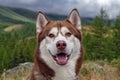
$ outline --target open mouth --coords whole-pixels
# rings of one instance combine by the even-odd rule
[[[65,65],[68,61],[70,55],[68,55],[65,53],[61,52],[61,53],[56,54],[58,55],[53,56],[54,60],[58,63],[57,64],[61,65]]]

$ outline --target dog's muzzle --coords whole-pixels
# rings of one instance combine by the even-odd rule
[[[67,46],[66,42],[62,40],[60,40],[56,42],[57,53],[54,55],[52,55],[54,60],[58,63],[57,64],[61,65],[65,65],[68,61],[70,55],[67,54],[65,50]]]

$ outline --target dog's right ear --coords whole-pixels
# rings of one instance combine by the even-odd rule
[[[36,26],[37,38],[38,36],[38,35],[46,25],[48,23],[48,19],[47,18],[44,14],[45,13],[39,12],[37,18],[36,22]]]

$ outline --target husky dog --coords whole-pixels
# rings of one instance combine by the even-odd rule
[[[37,40],[37,47],[35,51],[34,61],[34,65],[31,74],[27,80],[80,80],[79,74],[82,63],[84,53],[83,50],[82,43],[81,26],[81,22],[79,14],[80,13],[76,10],[78,9],[73,9],[67,19],[63,21],[54,21],[48,20],[46,16],[41,12],[38,13],[36,24]]]

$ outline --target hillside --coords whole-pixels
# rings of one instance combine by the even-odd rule
[[[31,19],[21,15],[14,11],[11,11],[13,10],[8,7],[2,7],[1,5],[0,10],[0,21],[3,22],[13,22],[11,21],[15,22],[19,21],[20,22],[27,22],[34,23],[34,20]]]

